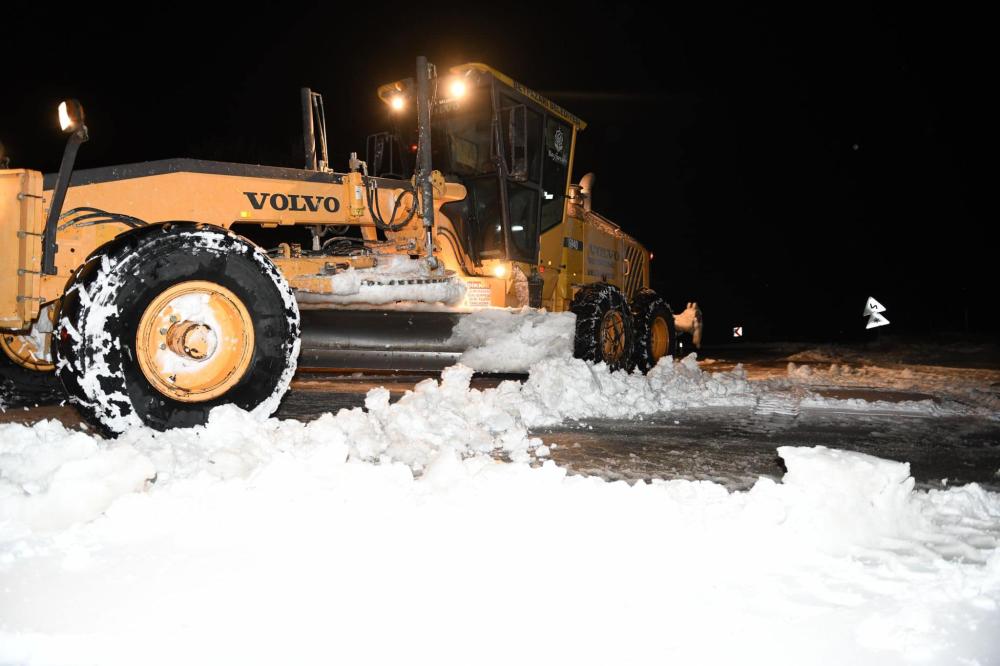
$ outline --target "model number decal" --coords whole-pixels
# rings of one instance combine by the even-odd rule
[[[564,246],[568,248],[580,251],[584,250],[583,249],[583,242],[579,240],[567,237],[564,237]]]
[[[284,211],[318,212],[321,208],[330,213],[336,213],[340,207],[339,200],[335,197],[316,195],[287,195],[282,193],[244,192],[254,210],[262,210],[266,204],[273,210]]]

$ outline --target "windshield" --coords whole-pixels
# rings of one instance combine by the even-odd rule
[[[464,201],[446,204],[441,211],[453,221],[476,261],[493,258],[532,262],[537,260],[539,232],[557,226],[562,219],[572,129],[567,124],[548,115],[511,91],[501,91],[497,99],[498,109],[494,115],[490,87],[474,89],[459,102],[449,102],[435,107],[432,122],[432,164],[448,178],[462,182],[469,193]],[[515,151],[524,158],[519,170],[513,166]],[[497,154],[499,150],[506,166],[500,178]],[[515,127],[520,127],[521,145],[516,141]],[[494,136],[493,121],[498,122],[499,136]]]
[[[489,101],[489,90],[484,88],[470,91],[469,97],[462,101],[438,110],[432,120],[432,160],[435,168],[446,174],[463,177],[495,173],[495,165],[492,157],[491,145],[492,133],[491,128],[492,118]]]

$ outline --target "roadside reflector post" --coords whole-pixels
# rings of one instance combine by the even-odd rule
[[[887,309],[873,297],[869,297],[863,312],[863,316],[868,316],[869,318],[866,326],[866,330],[887,325],[891,322],[882,314]]]

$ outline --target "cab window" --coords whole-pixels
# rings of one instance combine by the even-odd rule
[[[542,180],[543,198],[541,208],[541,232],[545,232],[561,223],[564,209],[569,159],[572,138],[571,129],[568,125],[552,117],[546,117],[544,148],[542,159]]]

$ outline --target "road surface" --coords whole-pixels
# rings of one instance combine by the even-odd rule
[[[975,482],[1000,491],[1000,416],[939,416],[803,410],[796,414],[764,413],[751,409],[701,409],[624,421],[594,420],[572,421],[532,432],[551,446],[551,458],[572,472],[614,479],[692,479],[716,481],[734,490],[749,488],[760,475],[780,479],[784,471],[775,448],[786,445],[816,445],[860,451],[885,458],[908,462],[920,488]],[[362,406],[368,389],[384,385],[396,400],[418,381],[437,375],[359,376],[300,374],[275,416],[309,421],[326,412]],[[785,371],[786,360],[772,351],[739,349],[704,364],[705,369],[724,370],[741,360],[751,379]],[[43,418],[56,418],[70,426],[82,427],[72,406],[48,406],[9,409],[0,416],[0,421],[30,423]],[[827,397],[893,401],[935,399],[934,395],[861,387],[825,390]],[[473,380],[473,388],[488,388],[509,377],[476,376]],[[982,369],[986,382],[997,379],[995,369]],[[997,390],[995,380],[985,388]]]

